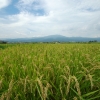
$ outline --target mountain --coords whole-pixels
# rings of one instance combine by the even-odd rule
[[[96,41],[100,42],[100,38],[94,38],[80,37],[68,37],[60,35],[48,35],[50,36],[39,37],[27,38],[23,38],[9,39],[5,39],[5,41],[12,42],[83,42]]]

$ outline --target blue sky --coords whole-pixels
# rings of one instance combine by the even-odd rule
[[[0,0],[0,38],[17,38],[36,37],[43,36],[60,34],[68,37],[100,37],[100,0]]]

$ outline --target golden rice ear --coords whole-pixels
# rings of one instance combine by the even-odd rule
[[[9,84],[9,86],[8,90],[5,94],[6,100],[10,100],[11,96],[14,83],[14,80],[12,79]]]
[[[62,85],[60,80],[60,91],[62,96],[63,96],[62,86],[61,85]]]
[[[62,100],[66,100],[64,97]]]
[[[75,76],[71,76],[73,77],[71,78],[75,80],[75,86],[77,90],[79,96],[81,96],[81,93],[79,83],[76,77]]]
[[[37,81],[41,91],[41,95],[43,99],[44,100],[46,100],[47,96],[47,92],[50,87],[51,89],[51,86],[48,82],[46,86],[47,87],[44,87],[40,79],[38,78],[37,77]]]
[[[91,91],[93,89],[94,83],[93,85],[93,80],[92,75],[88,74],[89,79],[91,84]]]
[[[66,74],[70,75],[70,70],[69,66],[65,66],[65,67],[68,71],[68,73]]]
[[[66,76],[62,75],[60,76],[66,81],[67,85],[66,91],[66,95],[68,95],[70,88],[71,78],[70,74],[68,78]],[[62,95],[61,83],[60,84],[60,89]]]
[[[19,96],[18,93],[14,99],[15,100],[19,100],[18,97]]]
[[[44,91],[42,83],[38,77],[37,80],[37,81],[41,91],[42,96],[43,98],[44,92]]]
[[[5,94],[3,93],[0,98],[0,100],[4,100],[5,98]]]
[[[24,84],[24,91],[26,94],[26,88],[28,77],[29,76],[26,76]]]
[[[3,78],[2,80],[1,78],[0,83],[0,89],[2,89]]]
[[[46,100],[47,96],[48,89],[52,87],[51,86],[48,82],[45,88],[44,86],[44,100]]]
[[[94,72],[95,70],[100,69],[100,66],[95,66],[89,70],[91,71],[89,72]]]
[[[82,66],[82,68],[86,73],[87,75],[89,73],[89,69],[88,71],[85,67]]]
[[[69,77],[67,83],[66,95],[68,95],[70,88],[71,79],[69,75]]]
[[[74,97],[73,100],[78,100],[77,97]]]

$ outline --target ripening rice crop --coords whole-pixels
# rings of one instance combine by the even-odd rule
[[[0,45],[0,100],[100,100],[100,44],[48,44],[44,43],[46,44],[6,44]]]

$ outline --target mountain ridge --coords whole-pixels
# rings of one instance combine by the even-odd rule
[[[47,35],[49,36],[37,37],[27,38],[23,38],[9,39],[4,39],[4,41],[13,42],[57,42],[55,41],[60,42],[83,42],[96,41],[100,42],[100,37],[96,38],[82,37],[68,37],[61,35]]]

